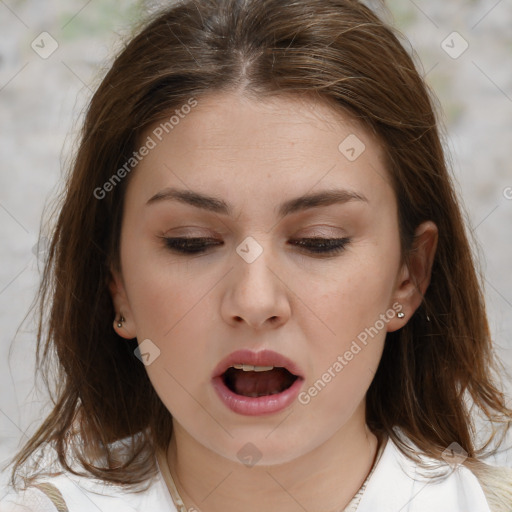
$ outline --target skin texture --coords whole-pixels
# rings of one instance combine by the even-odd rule
[[[350,501],[372,467],[378,441],[365,425],[365,395],[379,363],[387,332],[401,328],[416,310],[427,287],[437,240],[437,227],[429,221],[418,227],[415,252],[409,268],[401,263],[396,199],[384,166],[380,143],[368,130],[324,104],[292,97],[275,97],[264,102],[245,98],[241,94],[224,92],[198,98],[198,105],[138,164],[127,189],[121,236],[121,274],[112,269],[111,291],[117,314],[127,319],[116,331],[125,338],[150,339],[161,353],[146,369],[155,389],[173,417],[174,435],[166,456],[185,506],[211,512],[243,510],[315,511],[340,509]],[[393,317],[307,405],[296,401],[284,411],[259,417],[236,415],[219,400],[210,382],[214,366],[237,349],[274,350],[294,360],[305,376],[302,390],[307,390],[348,350],[357,336],[398,303],[406,317]],[[274,213],[281,201],[332,187],[364,194],[367,200],[308,209],[280,219]],[[233,207],[233,216],[220,215],[175,201],[159,201],[146,206],[148,199],[166,187],[192,190],[219,197]],[[179,255],[166,247],[162,236],[209,237],[224,242],[199,255]],[[351,238],[343,251],[325,256],[312,254],[288,243],[295,239],[314,236]],[[350,162],[337,146],[353,133],[367,146],[359,158]],[[250,235],[264,250],[256,260],[248,264],[235,250]],[[261,458],[253,468],[241,463],[237,452],[251,442]],[[159,123],[154,124],[140,138],[145,141]]]

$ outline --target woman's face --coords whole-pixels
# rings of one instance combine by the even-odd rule
[[[118,333],[126,338],[137,337],[152,385],[172,415],[176,431],[184,431],[204,447],[235,461],[251,450],[267,465],[289,461],[314,449],[350,424],[364,425],[364,397],[380,362],[386,332],[402,327],[411,313],[401,287],[407,280],[407,269],[401,266],[397,206],[377,140],[368,131],[324,105],[285,96],[260,103],[234,94],[221,93],[198,98],[196,107],[180,109],[181,115],[163,129],[157,122],[140,139],[148,148],[130,179],[126,195],[121,236],[121,275],[114,273],[112,291],[117,311],[127,319]],[[206,239],[189,245],[191,251],[206,245],[206,251],[187,254],[177,250],[185,245],[167,245],[166,238],[193,238]],[[330,243],[337,251],[320,253],[329,246],[306,238],[338,239]],[[297,199],[330,192],[331,198]],[[396,314],[402,307],[407,316],[402,321]],[[171,190],[189,197],[172,198]],[[230,359],[232,352],[246,350]]]

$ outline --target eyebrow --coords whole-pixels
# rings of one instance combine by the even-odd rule
[[[335,204],[343,204],[352,201],[369,202],[367,198],[362,194],[352,191],[341,189],[328,189],[313,193],[305,194],[295,198],[287,200],[280,205],[277,211],[278,217],[281,218],[294,213],[312,208],[329,206]],[[171,187],[164,189],[157,193],[148,200],[146,205],[173,200],[222,215],[233,216],[233,208],[222,199],[197,192],[189,190],[182,190]]]

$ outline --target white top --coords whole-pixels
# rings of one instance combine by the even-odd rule
[[[372,475],[369,480],[358,507],[357,512],[464,512],[491,512],[482,488],[477,478],[469,469],[462,465],[452,467],[447,463],[441,464],[439,461],[422,456],[421,459],[429,465],[431,469],[425,470],[400,452],[395,443],[388,439],[387,445]],[[444,478],[435,480],[431,477],[448,471],[448,475]],[[430,478],[425,475],[430,472]]]
[[[462,464],[453,468],[446,463],[422,456],[422,460],[429,464],[429,470],[424,470],[400,452],[389,438],[371,474],[365,483],[364,491],[356,508],[357,512],[491,512],[480,483],[472,472]],[[80,477],[67,473],[53,477],[48,477],[38,487],[31,487],[17,494],[11,490],[0,502],[0,512],[170,512],[177,512],[164,478],[168,468],[159,466],[157,457],[158,474],[151,480],[147,490],[137,493],[124,490],[121,485],[107,484],[99,480]],[[48,484],[53,484],[60,492],[66,504],[54,498],[50,499],[44,491],[48,491]],[[448,476],[438,481],[433,480],[432,476],[439,475],[440,471],[448,472]],[[354,499],[346,510],[354,510]],[[429,472],[430,477],[425,480],[424,473]]]

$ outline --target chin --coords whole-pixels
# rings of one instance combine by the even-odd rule
[[[306,454],[322,443],[321,439],[316,443],[309,437],[309,443],[303,442],[309,436],[304,430],[293,432],[283,426],[266,426],[262,428],[252,426],[247,428],[240,427],[230,431],[234,438],[223,437],[222,441],[209,439],[204,445],[224,458],[249,468],[257,466],[274,466],[289,463]]]

